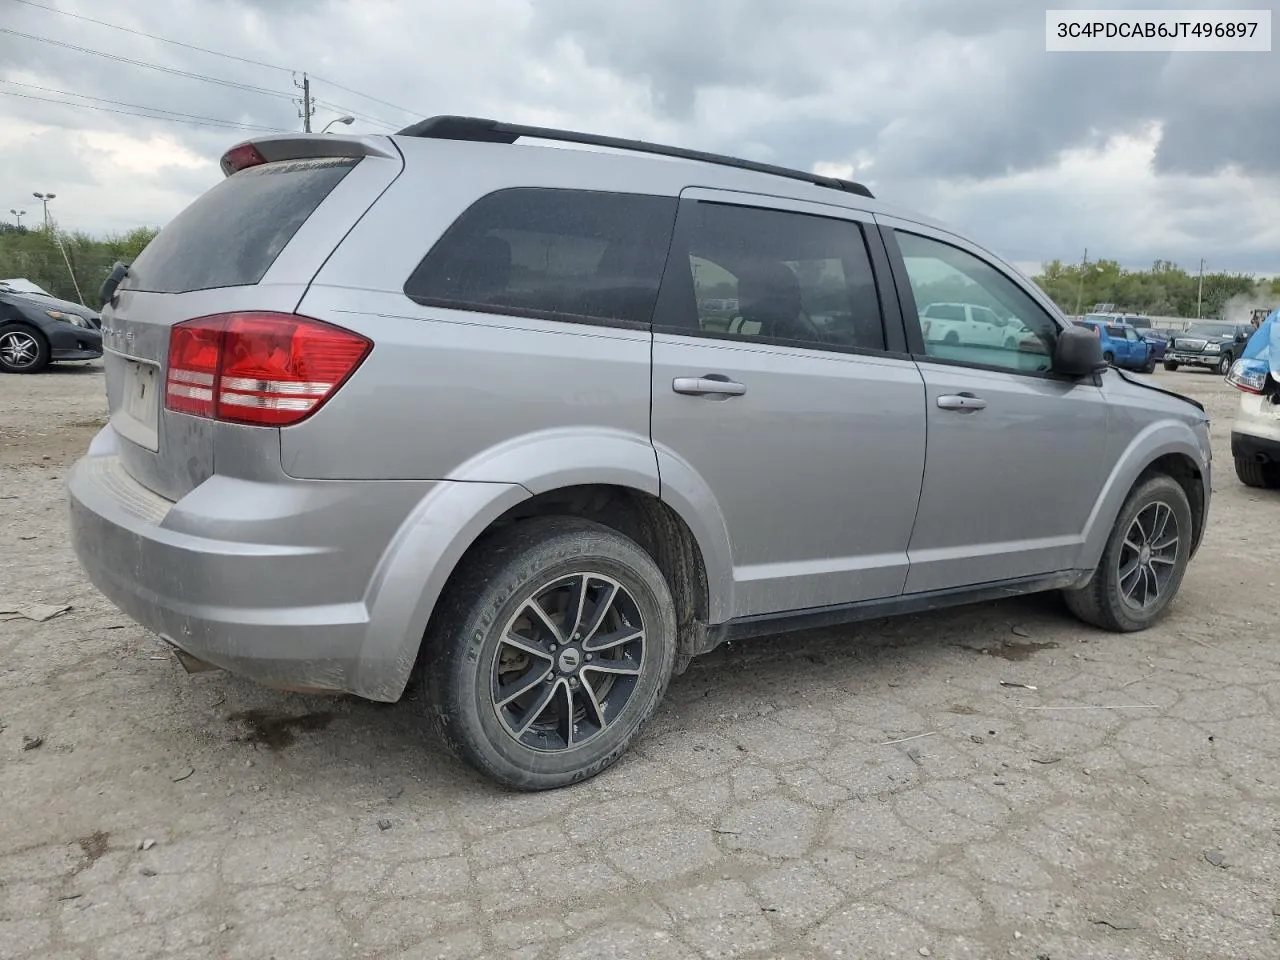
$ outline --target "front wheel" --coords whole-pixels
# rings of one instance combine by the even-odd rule
[[[50,351],[48,343],[40,333],[22,324],[13,323],[0,326],[0,370],[9,373],[35,373],[45,368],[50,360]]]
[[[1110,352],[1104,352],[1103,357],[1104,361],[1109,365],[1114,365],[1114,354]]]
[[[1142,369],[1142,373],[1151,374],[1155,372],[1156,366],[1156,361],[1153,359],[1149,359]]]
[[[1165,361],[1163,365],[1165,370],[1171,372],[1178,370],[1179,365],[1177,362],[1169,361]]]
[[[1226,376],[1231,370],[1233,359],[1230,353],[1222,356],[1217,367],[1219,374]]]
[[[428,713],[437,731],[456,756],[493,780],[521,791],[562,787],[595,776],[620,758],[660,702],[672,673],[677,649],[676,619],[668,585],[651,557],[637,543],[605,526],[574,518],[528,520],[483,542],[455,574],[427,633],[422,668]]]
[[[1101,558],[1088,586],[1063,592],[1068,607],[1081,621],[1115,632],[1135,632],[1149,627],[1167,608],[1178,589],[1190,559],[1194,525],[1188,498],[1180,484],[1166,475],[1153,476],[1131,492],[1117,518]]]

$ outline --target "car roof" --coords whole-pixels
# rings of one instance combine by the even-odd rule
[[[871,197],[767,173],[676,157],[660,156],[633,151],[574,145],[550,145],[522,140],[511,144],[427,138],[395,135],[391,138],[409,161],[454,163],[475,175],[485,168],[512,186],[579,186],[583,188],[678,196],[683,189],[700,187],[797,200],[890,216],[959,235],[943,222]]]

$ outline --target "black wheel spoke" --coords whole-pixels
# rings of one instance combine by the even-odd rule
[[[1116,568],[1117,578],[1123,598],[1132,605],[1142,608],[1159,602],[1176,571],[1180,534],[1177,517],[1172,507],[1163,501],[1157,501],[1144,506],[1134,518],[1122,541]]]
[[[568,687],[562,680],[551,684],[545,684],[530,706],[525,709],[516,724],[516,733],[517,737],[523,736],[543,714],[547,712],[557,692],[562,686]]]
[[[609,650],[631,643],[643,640],[644,632],[626,624],[622,629],[598,636],[592,644],[583,643],[583,649],[593,653]]]
[[[575,748],[605,731],[620,716],[635,690],[645,666],[645,625],[634,597],[620,582],[603,574],[588,572],[560,577],[525,595],[505,629],[492,665],[491,703],[506,732],[524,746],[547,753]]]

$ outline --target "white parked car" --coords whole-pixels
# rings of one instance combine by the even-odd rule
[[[925,306],[920,312],[924,336],[927,342],[979,345],[1016,349],[1018,343],[1028,331],[1024,324],[1014,318],[1003,319],[986,306],[961,303],[935,302]]]

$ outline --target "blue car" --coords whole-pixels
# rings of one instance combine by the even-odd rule
[[[1110,318],[1087,317],[1074,323],[1094,331],[1100,339],[1104,358],[1108,363],[1121,368],[1150,373],[1154,371],[1156,362],[1156,347],[1141,336],[1131,324],[1116,321]]]

